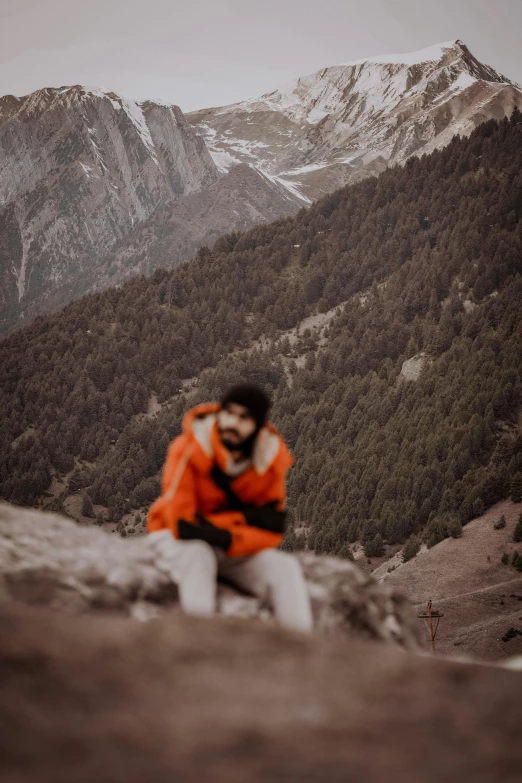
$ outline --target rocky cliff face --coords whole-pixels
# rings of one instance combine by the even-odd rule
[[[113,93],[77,87],[40,90],[23,98],[8,96],[0,99],[0,327],[4,331],[37,300],[43,301],[58,289],[66,295],[76,278],[115,243],[167,202],[200,191],[215,182],[219,175],[202,139],[198,138],[178,107],[148,102],[137,104]]]
[[[244,231],[256,224],[294,215],[299,208],[299,200],[283,187],[270,181],[252,166],[244,163],[234,167],[209,186],[160,206],[148,219],[138,224],[126,235],[74,278],[70,289],[56,289],[48,293],[46,303],[49,309],[55,309],[81,294],[94,292],[122,282],[132,274],[150,274],[159,267],[171,267],[185,260],[190,260],[201,246],[212,246],[219,236],[234,231]],[[42,302],[38,300],[28,307],[28,316],[35,314],[41,306]]]
[[[427,153],[446,145],[455,134],[467,135],[479,124],[490,118],[500,119],[512,112],[514,106],[522,107],[522,93],[518,85],[478,61],[461,41],[453,41],[407,55],[383,56],[322,69],[317,73],[301,78],[281,89],[258,98],[227,106],[203,110],[186,115],[199,134],[205,139],[220,170],[227,170],[241,160],[250,162],[306,202],[317,198],[343,185],[381,171],[389,165],[403,163],[409,156]]]

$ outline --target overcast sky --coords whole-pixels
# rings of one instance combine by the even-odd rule
[[[437,43],[461,38],[477,58],[522,84],[522,0],[35,0],[0,0],[0,94],[24,95],[38,88],[82,83],[112,89],[134,99],[160,98],[180,105],[184,111],[233,102],[275,89],[298,76],[308,74],[322,67],[371,56],[415,51]]]

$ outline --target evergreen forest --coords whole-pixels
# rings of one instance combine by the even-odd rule
[[[158,494],[160,472],[170,440],[179,433],[184,412],[198,402],[219,398],[228,385],[243,379],[260,383],[274,396],[272,418],[297,458],[288,482],[291,525],[287,535],[287,549],[304,545],[295,528],[308,530],[308,545],[318,552],[348,555],[350,542],[362,541],[370,554],[380,552],[384,543],[416,545],[421,536],[430,546],[448,535],[458,535],[462,525],[502,498],[522,495],[522,114],[516,109],[510,118],[482,123],[468,138],[455,137],[447,147],[332,193],[294,217],[219,238],[213,248],[202,248],[191,262],[77,300],[57,313],[42,317],[0,341],[0,497],[16,504],[41,505],[54,478],[65,480],[68,493],[83,493],[85,509],[103,505],[108,521],[117,521],[132,508],[144,513]],[[314,330],[300,330],[294,343],[285,334],[308,316],[337,309],[321,336]],[[407,380],[401,372],[404,362],[414,357],[423,365],[417,380]],[[152,416],[149,407],[152,398],[162,404]]]

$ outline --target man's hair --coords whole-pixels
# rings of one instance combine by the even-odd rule
[[[221,407],[224,408],[229,404],[234,403],[241,405],[247,409],[256,423],[257,432],[265,423],[269,409],[271,405],[271,400],[261,387],[251,384],[240,384],[232,387],[226,392],[221,401]]]

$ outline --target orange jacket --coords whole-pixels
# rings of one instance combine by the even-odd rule
[[[195,407],[184,416],[183,433],[172,441],[169,447],[162,477],[162,494],[150,508],[147,523],[148,532],[169,528],[178,537],[177,523],[180,518],[192,523],[199,513],[215,526],[228,530],[232,537],[232,543],[225,553],[230,556],[242,556],[251,555],[264,549],[278,546],[284,535],[247,524],[245,517],[240,511],[216,510],[228,506],[225,491],[219,489],[209,474],[215,463],[225,472],[230,455],[221,442],[217,429],[216,415],[220,408],[218,403],[207,403]],[[269,422],[259,432],[252,455],[252,466],[230,481],[230,487],[245,505],[260,506],[274,501],[278,510],[283,510],[286,501],[285,480],[288,469],[295,462],[282,437]]]

